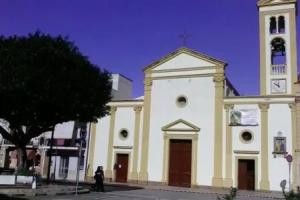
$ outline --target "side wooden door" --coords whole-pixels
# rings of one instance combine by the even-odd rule
[[[255,161],[253,160],[238,160],[238,189],[245,190],[255,190]]]
[[[128,154],[117,154],[116,171],[116,182],[127,182],[128,172]]]

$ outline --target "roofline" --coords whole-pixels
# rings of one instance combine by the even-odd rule
[[[141,99],[143,100],[138,99],[135,99],[131,100],[113,100],[108,103],[112,103],[123,102],[142,102],[145,100]]]
[[[133,82],[133,80],[120,73],[111,73],[113,76],[113,74],[118,75],[130,81],[131,82]]]
[[[236,96],[224,97],[224,99],[242,99],[253,98],[264,99],[279,98],[295,98],[295,96],[293,95],[271,95],[273,96],[269,95],[264,95],[266,96]]]
[[[164,56],[158,60],[155,61],[145,67],[144,67],[143,71],[145,71],[166,61],[171,58],[177,54],[184,52],[190,53],[196,55],[200,57],[203,57],[208,60],[214,63],[216,63],[225,67],[228,65],[227,63],[218,59],[214,58],[211,57],[207,55],[196,51],[189,48],[183,47],[181,47],[170,53]]]
[[[286,2],[278,2],[271,4],[265,4],[269,1],[265,0],[267,1],[263,1],[259,0],[257,3],[257,7],[258,7],[273,6],[285,4],[297,4],[297,0],[290,0]]]
[[[239,91],[238,91],[227,77],[226,76],[226,81],[228,84],[229,86],[230,84],[231,89],[233,89],[236,95],[236,96],[240,96],[240,95]]]

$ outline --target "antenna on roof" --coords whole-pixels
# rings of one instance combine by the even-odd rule
[[[181,34],[180,33],[179,38],[182,39],[182,44],[183,46],[187,46],[187,40],[192,36],[189,34],[185,31],[184,30],[183,34]]]

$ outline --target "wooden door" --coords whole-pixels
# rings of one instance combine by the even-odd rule
[[[169,167],[169,186],[190,187],[191,185],[191,173],[192,151],[192,141],[190,140],[170,140],[170,146]]]
[[[255,190],[255,161],[253,160],[238,160],[238,189],[247,190]]]
[[[127,182],[128,170],[128,154],[117,154],[116,171],[116,182]]]

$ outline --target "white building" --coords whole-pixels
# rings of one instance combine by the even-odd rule
[[[260,35],[260,96],[240,96],[228,80],[225,74],[227,63],[187,48],[180,48],[148,66],[144,69],[145,77],[145,84],[144,97],[139,99],[113,101],[108,104],[111,108],[110,116],[100,119],[98,123],[92,125],[89,163],[91,167],[88,176],[92,176],[97,166],[104,165],[106,179],[120,182],[133,182],[190,187],[197,186],[237,187],[241,189],[260,190],[281,190],[279,183],[284,179],[288,180],[288,166],[285,156],[290,153],[293,157],[291,182],[293,186],[299,185],[297,158],[294,153],[300,150],[296,143],[297,136],[296,131],[297,125],[295,97],[296,93],[294,84],[297,80],[296,25],[296,0],[258,0]]]

